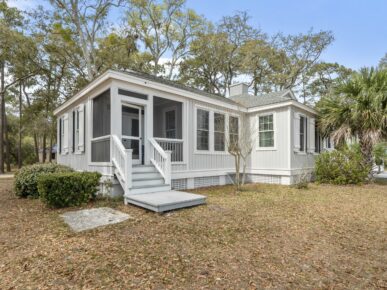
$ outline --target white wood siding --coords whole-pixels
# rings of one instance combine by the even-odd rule
[[[252,131],[255,137],[256,143],[251,156],[251,170],[255,171],[260,170],[274,170],[272,174],[275,174],[275,170],[290,170],[289,157],[290,146],[289,133],[288,108],[284,108],[278,108],[274,110],[269,110],[262,112],[250,114],[250,119],[252,124],[255,125],[255,130]],[[268,114],[273,113],[274,131],[274,149],[259,148],[258,143],[258,116],[261,114]]]

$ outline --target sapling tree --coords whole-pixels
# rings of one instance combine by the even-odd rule
[[[245,116],[241,114],[237,117],[230,114],[229,118],[228,127],[228,133],[226,138],[226,142],[227,150],[234,158],[235,162],[235,179],[234,183],[238,191],[245,184],[246,178],[246,172],[248,157],[250,156],[255,145],[256,136],[255,132],[257,128],[255,120],[256,118],[248,116]]]

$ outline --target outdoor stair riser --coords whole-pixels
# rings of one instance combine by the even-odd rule
[[[150,178],[155,179],[162,178],[161,174],[160,173],[155,171],[156,172],[134,172],[132,175],[132,180],[137,180],[141,179]]]
[[[132,187],[129,192],[128,196],[135,194],[150,193],[160,192],[163,191],[167,191],[171,190],[171,186],[169,185],[163,184],[165,185],[160,185],[141,187]]]
[[[158,172],[154,166],[152,165],[144,165],[140,166],[136,165],[138,166],[133,166],[132,171],[133,173],[148,172]]]
[[[136,188],[139,187],[144,187],[156,185],[163,185],[165,184],[165,180],[162,178],[152,178],[134,179],[133,177],[132,182],[132,187]]]

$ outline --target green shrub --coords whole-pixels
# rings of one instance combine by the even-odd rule
[[[71,173],[56,173],[43,175],[38,178],[38,188],[40,197],[42,201],[51,207],[59,208],[73,206],[77,206],[87,202],[95,198],[101,174],[96,172],[73,172]]]
[[[38,177],[45,174],[52,173],[69,172],[74,171],[69,167],[52,163],[47,163],[45,164],[36,164],[28,166],[22,168],[16,172],[15,177],[14,184],[15,194],[20,197],[26,197],[30,196],[36,198],[38,197],[37,180]]]
[[[365,182],[371,169],[363,165],[361,154],[356,148],[345,148],[341,150],[334,150],[330,152],[324,152],[319,155],[316,160],[315,170],[316,176],[316,181],[321,183],[342,184],[359,184]]]

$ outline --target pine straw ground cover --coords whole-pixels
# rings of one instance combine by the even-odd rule
[[[115,225],[80,233],[73,233],[64,224],[58,215],[65,210],[48,210],[38,200],[18,199],[11,193],[11,180],[0,180],[0,289],[147,289],[199,289],[304,288],[387,288],[387,186],[371,185],[359,187],[347,187],[312,185],[305,190],[273,185],[249,185],[242,193],[234,194],[232,187],[207,188],[195,191],[209,196],[207,205],[160,215],[132,206],[124,206],[121,201],[98,201],[88,207],[109,206],[130,214],[134,219]]]

